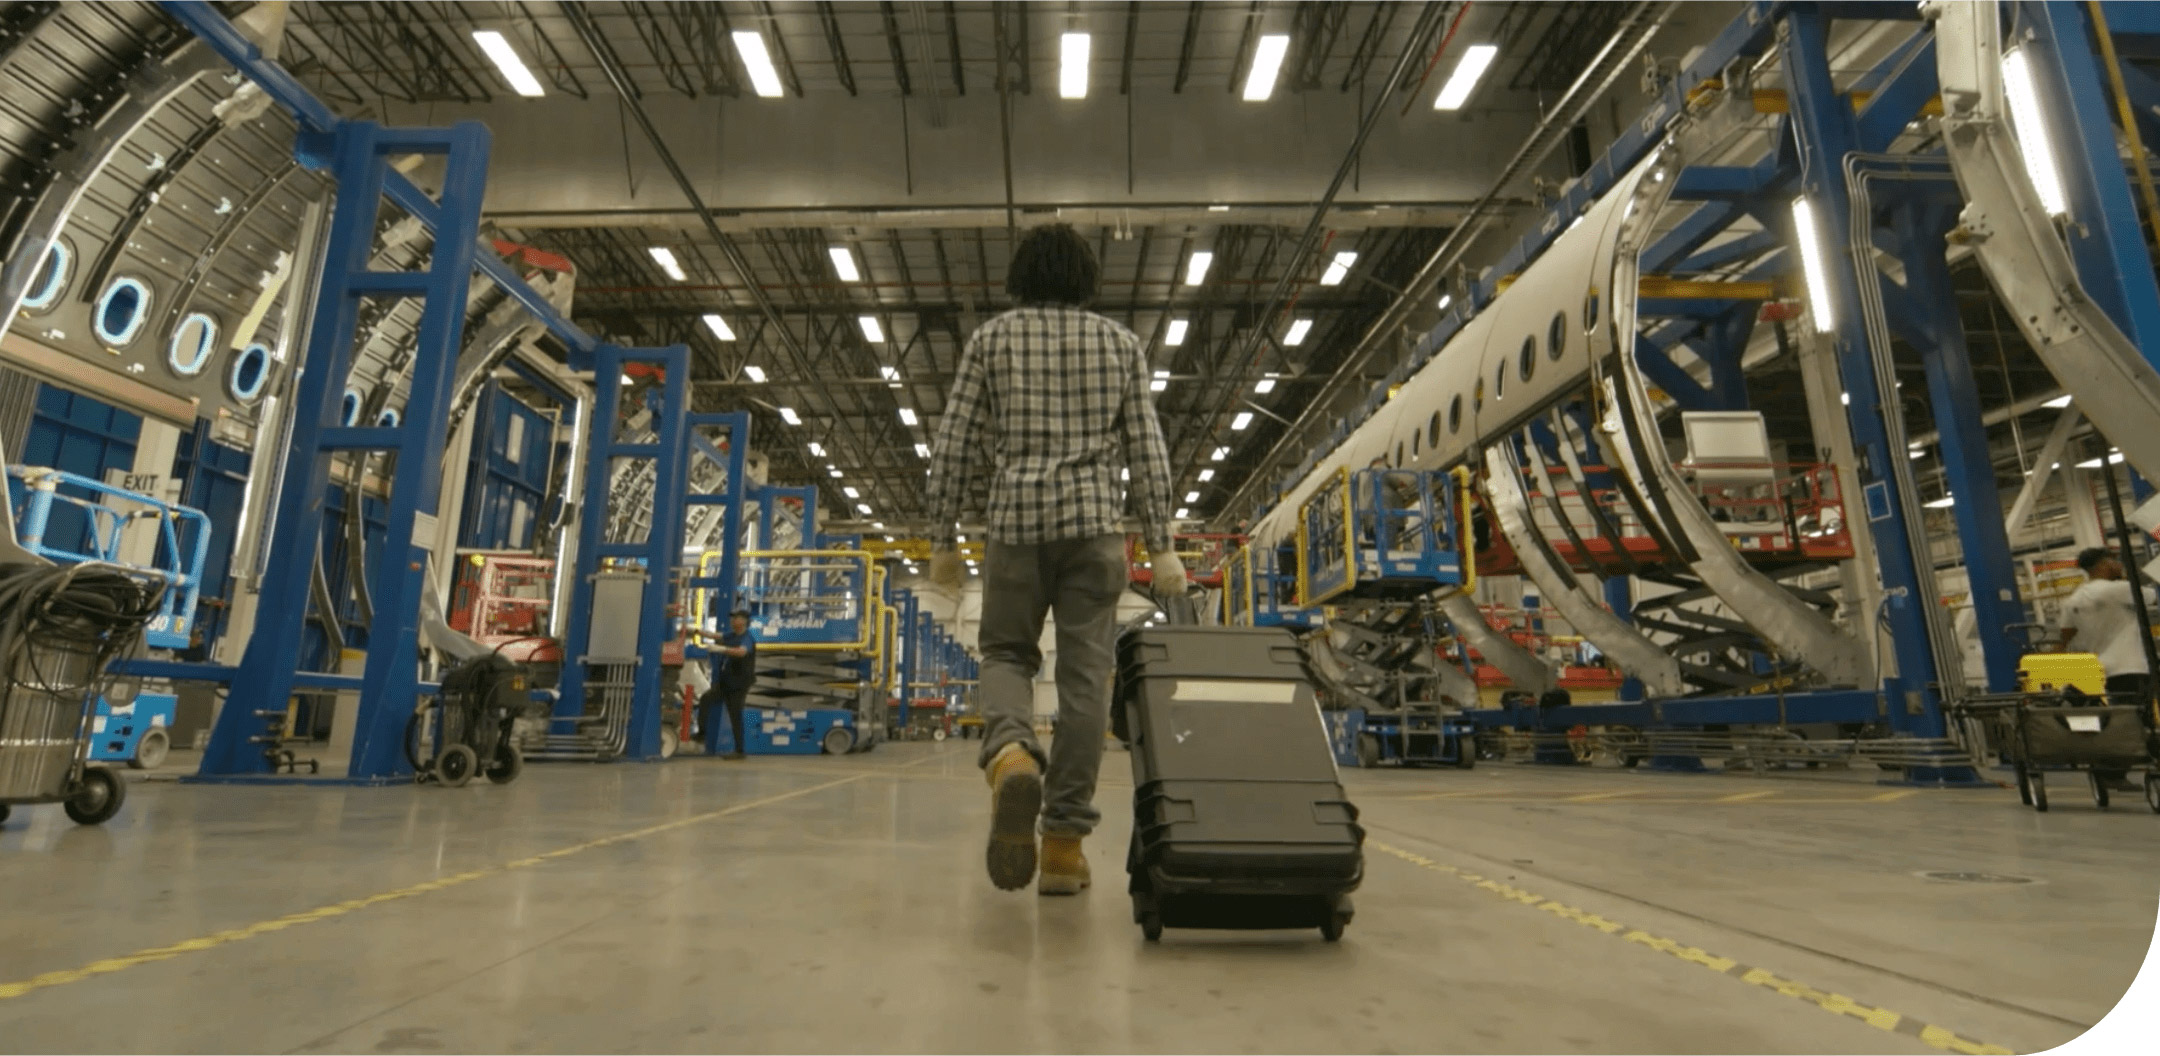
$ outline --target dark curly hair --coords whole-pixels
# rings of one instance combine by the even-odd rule
[[[1084,306],[1093,300],[1099,290],[1099,266],[1091,246],[1070,224],[1060,223],[1041,225],[1026,231],[1015,248],[1008,270],[1005,289],[1016,303],[1026,306],[1045,305]]]

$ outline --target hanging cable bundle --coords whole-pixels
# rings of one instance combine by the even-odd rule
[[[158,614],[163,592],[120,569],[96,562],[65,566],[21,564],[0,565],[0,677],[57,694],[90,693],[110,661],[137,648],[145,625]]]

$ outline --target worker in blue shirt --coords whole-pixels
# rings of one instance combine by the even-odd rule
[[[712,685],[698,701],[701,736],[710,750],[716,743],[715,708],[724,705],[728,713],[733,741],[733,751],[724,757],[735,761],[745,757],[743,713],[748,693],[755,680],[756,640],[750,629],[751,616],[747,608],[738,606],[729,614],[729,631],[719,635],[693,628],[692,635],[718,644],[711,647]]]

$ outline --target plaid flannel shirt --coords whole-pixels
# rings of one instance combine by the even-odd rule
[[[1167,449],[1152,401],[1147,361],[1140,338],[1122,325],[1089,311],[1059,307],[1029,307],[1007,311],[981,325],[968,341],[934,442],[928,492],[933,542],[951,540],[973,479],[987,469],[991,478],[985,512],[990,538],[1003,543],[1032,544],[1117,533],[1121,524],[1121,470],[1130,468],[1129,486],[1147,547],[1158,554],[1171,545],[1171,496]]]

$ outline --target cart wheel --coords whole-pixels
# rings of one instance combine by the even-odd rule
[[[2089,782],[2095,804],[2099,809],[2108,809],[2110,802],[2110,796],[2106,784],[2098,772],[2088,771]]]
[[[523,763],[522,754],[514,744],[506,743],[499,745],[494,759],[486,769],[485,774],[489,781],[498,784],[507,784],[516,780],[521,774]]]
[[[153,729],[144,733],[139,740],[135,754],[127,763],[130,768],[145,770],[157,769],[166,761],[170,748],[169,735],[163,729]]]
[[[436,762],[435,773],[445,787],[462,787],[470,781],[478,767],[477,754],[468,746],[461,743],[448,746]]]
[[[854,745],[855,737],[853,731],[843,727],[835,726],[827,731],[822,740],[822,749],[826,754],[838,756],[848,754]]]
[[[1473,745],[1468,738],[1458,738],[1456,748],[1457,757],[1454,765],[1461,769],[1471,769],[1475,767],[1476,761],[1476,753]]]
[[[2160,813],[2160,772],[2147,772],[2144,783],[2144,793],[2147,804],[2154,813]],[[0,805],[0,820],[4,820],[6,807]]]
[[[0,804],[0,824],[4,824],[11,812],[11,806],[7,804]]]
[[[1371,734],[1360,734],[1356,745],[1356,754],[1360,768],[1374,768],[1379,765],[1381,758],[1381,748],[1378,738]]]
[[[660,740],[659,753],[661,758],[666,759],[672,758],[679,750],[681,741],[679,733],[672,727],[663,725],[660,730]]]
[[[2038,771],[2032,771],[2029,778],[2033,808],[2039,812],[2047,812],[2049,808],[2045,785],[2044,773]]]
[[[2021,803],[2028,806],[2033,806],[2033,801],[2029,774],[2022,762],[2015,765],[2016,781]]]
[[[85,768],[81,785],[63,805],[67,816],[81,825],[101,824],[114,816],[125,801],[126,784],[116,773],[106,767],[95,766]]]
[[[1341,913],[1334,913],[1319,926],[1325,941],[1332,943],[1340,940],[1350,919],[1349,914]]]
[[[1149,942],[1158,942],[1162,936],[1164,928],[1159,912],[1151,909],[1143,914],[1140,922],[1145,940]]]

